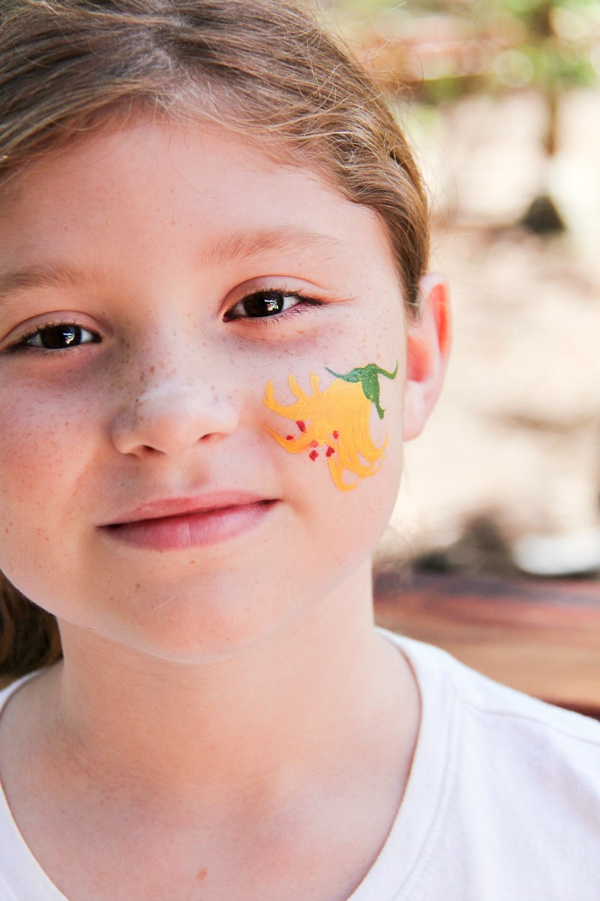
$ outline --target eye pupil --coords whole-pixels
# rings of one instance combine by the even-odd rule
[[[271,293],[264,293],[256,294],[246,299],[244,303],[246,314],[251,317],[258,317],[272,315],[281,312],[284,306],[284,297],[280,294],[273,292]]]
[[[58,349],[79,344],[81,341],[81,328],[75,325],[58,325],[44,328],[40,334],[41,343],[45,349]]]

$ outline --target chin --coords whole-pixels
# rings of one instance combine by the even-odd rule
[[[229,598],[218,601],[213,594],[210,602],[193,596],[179,596],[156,602],[153,606],[149,606],[128,622],[104,623],[93,631],[125,649],[169,663],[181,665],[198,665],[222,661],[240,656],[259,645],[295,618],[297,612],[294,608],[274,610],[263,595],[262,603],[246,595],[237,602]]]

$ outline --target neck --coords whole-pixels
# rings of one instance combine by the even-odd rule
[[[380,742],[389,723],[402,723],[404,711],[408,734],[414,726],[415,690],[403,657],[373,631],[369,570],[359,575],[310,609],[239,655],[203,665],[174,664],[87,635],[81,630],[62,627],[66,662],[55,673],[61,735],[86,768],[134,774],[136,780],[172,797],[174,793],[189,798],[209,792],[237,794],[262,790],[261,786],[305,781],[307,767],[317,772],[331,763],[338,767],[345,756]]]

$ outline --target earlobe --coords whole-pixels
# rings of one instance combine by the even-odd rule
[[[450,322],[448,292],[445,280],[437,275],[428,274],[420,280],[420,313],[418,317],[407,318],[407,370],[404,405],[404,439],[409,440],[419,435],[440,393],[446,368],[450,342]]]

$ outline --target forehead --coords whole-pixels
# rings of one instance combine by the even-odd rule
[[[237,132],[224,125],[218,125],[201,120],[189,123],[140,113],[127,120],[117,114],[112,118],[101,119],[90,129],[78,136],[76,128],[71,139],[61,142],[34,156],[0,180],[0,213],[3,204],[15,198],[22,199],[33,181],[38,192],[42,184],[62,177],[65,171],[73,182],[93,179],[95,170],[102,179],[108,180],[112,171],[116,180],[129,161],[144,162],[144,172],[150,172],[153,156],[158,166],[179,167],[182,175],[193,176],[194,182],[200,182],[203,170],[216,186],[220,177],[229,182],[240,175],[248,189],[260,180],[265,187],[279,179],[286,182],[289,190],[293,185],[292,175],[299,176],[330,193],[329,202],[339,202],[347,199],[329,177],[324,164],[301,152],[297,146],[280,138],[274,139]]]
[[[230,259],[285,251],[298,256],[315,255],[324,261],[346,259],[366,280],[375,267],[394,266],[385,227],[375,211],[350,201],[308,167],[288,164],[265,152],[262,147],[215,126],[188,127],[170,122],[142,121],[124,127],[101,130],[66,147],[58,148],[22,169],[0,194],[0,267],[4,269],[44,254],[103,256],[122,247],[152,241],[165,252],[181,250],[182,235],[194,244],[196,256],[212,266]]]

